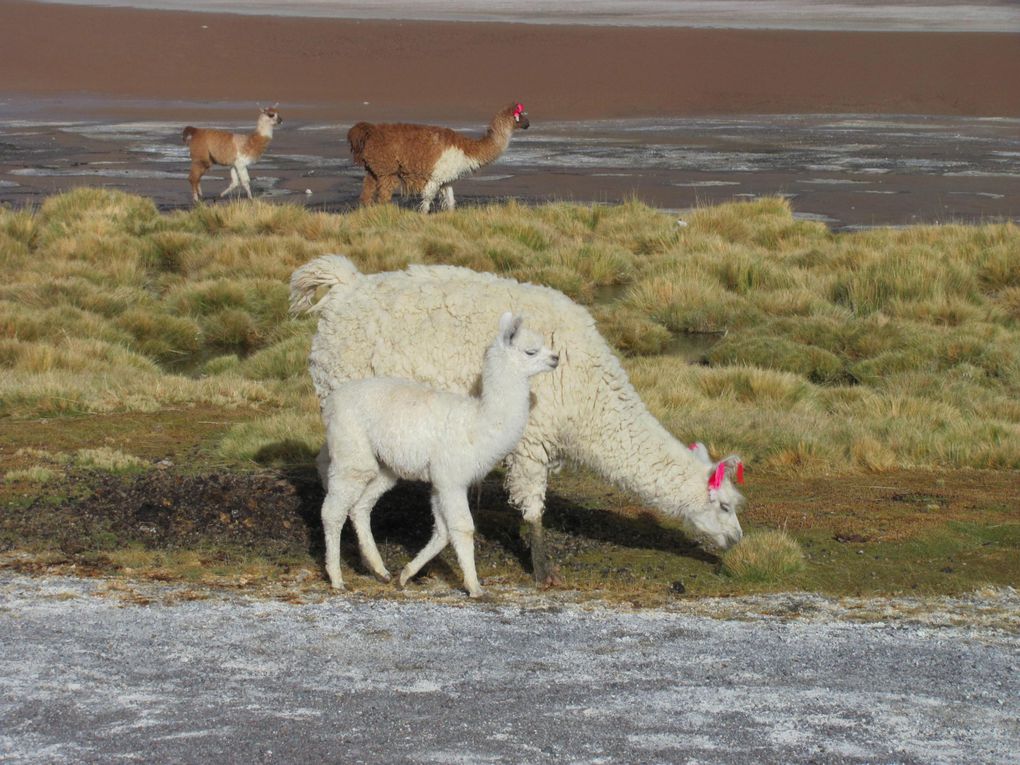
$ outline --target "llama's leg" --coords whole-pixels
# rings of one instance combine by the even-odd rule
[[[209,167],[200,162],[192,162],[189,174],[189,182],[191,186],[193,201],[197,203],[201,200],[202,193],[200,183],[202,177]]]
[[[462,570],[464,586],[471,597],[480,597],[483,593],[478,578],[475,564],[474,543],[474,525],[468,503],[465,487],[459,487],[455,489],[441,491],[440,496],[441,509],[445,517],[451,542]]]
[[[251,191],[249,174],[245,165],[237,165],[237,172],[243,187],[249,199],[252,199],[252,191]]]
[[[446,184],[441,187],[441,193],[440,208],[443,210],[453,210],[455,207],[455,201],[452,187],[450,184]]]
[[[550,563],[544,537],[542,517],[548,480],[548,465],[514,451],[508,458],[508,467],[505,478],[505,485],[512,504],[519,509],[528,525],[529,547],[530,545],[534,581],[539,588],[563,585],[558,569]]]
[[[383,562],[377,547],[371,530],[370,515],[377,501],[382,495],[396,484],[398,478],[391,472],[384,468],[379,475],[369,483],[361,497],[357,501],[351,511],[350,516],[357,535],[362,561],[382,582],[389,582],[391,577]]]
[[[440,187],[438,183],[430,179],[425,185],[422,192],[421,199],[418,209],[423,214],[427,214],[430,210],[432,202]]]
[[[395,175],[383,175],[378,177],[378,184],[376,190],[376,201],[382,204],[386,204],[390,202],[394,193],[400,184],[399,178]]]
[[[238,173],[234,166],[230,166],[230,174],[231,180],[229,185],[218,195],[221,197],[225,196],[237,187],[239,183],[239,178]]]
[[[399,577],[399,584],[403,586],[420,571],[422,567],[438,554],[445,547],[449,540],[449,535],[446,523],[439,503],[441,499],[434,488],[430,500],[434,522],[434,528],[432,537],[418,555],[403,568]]]
[[[359,201],[362,206],[367,206],[375,203],[377,190],[379,185],[378,179],[371,171],[366,169],[366,173],[363,181],[363,185]]]

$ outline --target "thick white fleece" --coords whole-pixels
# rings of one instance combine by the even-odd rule
[[[292,279],[292,308],[307,310],[316,286],[331,285],[331,289],[314,309],[321,315],[308,362],[320,401],[341,381],[371,376],[390,376],[416,379],[443,389],[473,393],[478,391],[478,363],[500,312],[510,310],[525,317],[528,326],[549,339],[552,350],[561,354],[558,370],[533,380],[534,408],[521,442],[507,459],[507,487],[511,500],[530,522],[542,517],[549,468],[565,458],[589,466],[613,483],[630,490],[666,514],[683,518],[710,535],[718,525],[740,537],[735,516],[708,499],[707,467],[649,413],[588,312],[558,291],[457,267],[412,265],[405,271],[363,275],[343,256],[325,256],[297,270]],[[739,495],[727,480],[720,495],[736,502]]]

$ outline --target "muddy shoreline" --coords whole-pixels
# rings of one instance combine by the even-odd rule
[[[512,199],[531,204],[553,201],[614,204],[633,198],[682,216],[688,208],[767,195],[786,195],[798,216],[822,221],[834,229],[957,222],[970,223],[1020,220],[1020,120],[880,115],[748,115],[731,117],[550,122],[533,121],[531,129],[517,135],[503,158],[455,184],[458,204],[469,205]],[[190,205],[186,150],[179,140],[181,125],[175,121],[117,116],[110,102],[79,98],[75,103],[89,118],[68,118],[66,103],[28,99],[5,99],[5,119],[0,119],[0,204],[37,208],[48,196],[80,186],[102,186],[147,196],[165,211]],[[261,199],[304,205],[320,211],[345,212],[357,205],[362,171],[351,163],[344,137],[349,124],[304,121],[285,117],[267,154],[252,168],[253,187]],[[214,205],[228,181],[224,168],[215,168],[205,177],[203,189]],[[208,114],[196,122],[246,131],[249,125]],[[481,126],[459,123],[457,128],[477,133]]]

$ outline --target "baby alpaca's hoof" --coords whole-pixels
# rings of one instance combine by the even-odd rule
[[[381,572],[375,572],[374,574],[377,580],[382,583],[389,583],[392,581],[392,577],[389,572],[385,570]]]
[[[486,598],[487,596],[486,592],[482,588],[478,588],[474,590],[468,590],[468,594],[470,598],[475,599]]]

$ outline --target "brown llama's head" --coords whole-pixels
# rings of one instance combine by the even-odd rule
[[[274,126],[282,124],[282,120],[277,110],[278,102],[273,105],[274,106],[262,108],[259,104],[260,114],[260,122],[263,116],[269,119],[270,124]]]
[[[508,111],[513,118],[514,122],[513,125],[515,129],[528,129],[530,122],[524,108],[523,103],[515,102],[512,106],[508,107]]]

